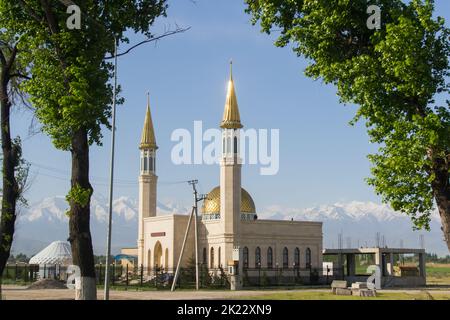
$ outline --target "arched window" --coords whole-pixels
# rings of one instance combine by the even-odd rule
[[[296,268],[299,268],[300,266],[300,252],[299,248],[295,248],[294,257],[294,265],[295,263],[294,267]]]
[[[218,267],[221,268],[221,247],[219,247],[218,250]]]
[[[288,250],[286,246],[283,250],[283,268],[287,268],[289,267]]]
[[[260,247],[257,247],[255,251],[255,268],[260,268],[261,266],[261,251]]]
[[[210,268],[213,269],[214,267],[214,249],[215,248],[211,247],[210,252]]]
[[[267,268],[272,269],[273,267],[273,252],[271,247],[269,247],[267,251]]]
[[[143,161],[144,159],[144,167],[143,169],[145,169],[142,171],[147,172],[148,170],[148,165],[147,158],[148,160],[147,155],[146,152]]]
[[[203,248],[202,263],[205,265],[207,265],[207,249],[205,248]]]
[[[234,151],[234,154],[237,154],[238,152],[238,141],[237,137],[234,137],[234,149],[233,147]]]
[[[244,247],[243,252],[243,268],[248,268],[249,264],[249,255],[248,248],[246,247]]]
[[[306,264],[306,268],[311,268],[311,250],[309,247],[306,249],[305,260]]]
[[[227,140],[227,149],[226,147],[227,154],[230,154],[231,152],[231,137],[228,137]]]
[[[222,140],[222,153],[225,154],[226,150],[226,141],[224,137]]]
[[[149,171],[152,172],[154,171],[154,158],[151,156],[150,155],[149,162]]]

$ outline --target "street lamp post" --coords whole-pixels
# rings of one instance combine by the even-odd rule
[[[112,219],[113,188],[114,168],[114,162],[115,140],[115,124],[116,102],[117,80],[117,39],[118,38],[114,37],[114,81],[113,96],[112,119],[112,129],[111,146],[110,169],[109,201],[108,229],[107,238],[106,268],[105,273],[104,298],[104,300],[109,300],[109,289],[110,269],[111,241]]]

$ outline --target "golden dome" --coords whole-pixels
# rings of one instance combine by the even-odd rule
[[[202,207],[201,211],[203,214],[220,213],[220,188],[221,187],[217,186],[208,193]],[[241,213],[256,213],[255,205],[253,200],[249,193],[243,188],[241,188],[241,207],[240,209]]]

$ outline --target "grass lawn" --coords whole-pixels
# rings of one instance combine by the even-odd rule
[[[276,293],[258,296],[253,296],[241,297],[241,299],[260,300],[268,299],[269,300],[450,300],[450,294],[446,294],[435,291],[428,291],[429,295],[425,291],[418,293],[396,292],[378,292],[376,297],[339,296],[334,295],[330,292],[305,291],[297,292],[277,292]]]
[[[448,264],[443,264],[427,263],[426,269],[427,277],[427,284],[430,285],[450,285],[450,265]]]

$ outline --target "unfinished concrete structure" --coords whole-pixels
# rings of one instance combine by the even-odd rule
[[[393,287],[397,286],[408,287],[422,286],[426,285],[425,250],[421,249],[393,248],[384,248],[380,247],[368,248],[363,248],[343,249],[324,249],[323,254],[324,260],[334,260],[332,270],[331,272],[339,274],[332,274],[333,278],[341,277],[349,282],[365,282],[370,275],[364,271],[365,273],[357,271],[356,257],[359,255],[373,255],[373,264],[380,266],[381,276],[381,283],[382,287]],[[399,256],[408,255],[415,255],[417,258],[417,266],[412,266],[409,264],[398,266],[396,271],[394,267],[396,266],[395,255]],[[334,259],[329,258],[334,256]]]

